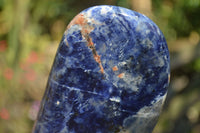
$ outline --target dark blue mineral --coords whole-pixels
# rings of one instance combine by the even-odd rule
[[[41,105],[37,120],[34,128],[33,133],[151,133],[156,123],[166,95],[169,82],[170,73],[169,64],[169,53],[165,39],[159,28],[148,18],[141,14],[125,8],[113,6],[96,6],[87,9],[78,14],[71,22],[68,26],[64,34],[58,49],[55,59],[48,81],[47,86]]]

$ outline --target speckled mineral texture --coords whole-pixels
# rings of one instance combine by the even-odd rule
[[[48,81],[47,86],[42,102],[38,118],[35,124],[34,133],[118,133],[151,133],[156,123],[165,98],[169,81],[169,54],[165,38],[159,29],[150,19],[143,15],[128,9],[114,6],[96,6],[85,10],[78,14],[71,22],[68,26],[60,43]]]

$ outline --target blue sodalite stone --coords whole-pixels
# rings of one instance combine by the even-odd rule
[[[151,133],[156,123],[165,98],[169,81],[169,54],[165,38],[157,26],[148,18],[141,14],[125,8],[113,6],[95,6],[83,11],[74,18],[68,26],[60,43],[49,78],[36,123],[33,133],[124,133]]]

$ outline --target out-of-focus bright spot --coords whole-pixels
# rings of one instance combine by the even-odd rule
[[[32,69],[28,70],[25,74],[25,78],[30,81],[32,81],[36,80],[36,72],[33,70]]]
[[[0,118],[6,120],[8,120],[10,117],[10,115],[7,109],[6,108],[2,108],[0,111]]]
[[[196,32],[194,31],[190,33],[189,40],[191,44],[196,45],[197,45],[200,40],[199,34]]]
[[[4,52],[5,51],[7,47],[7,43],[6,40],[2,40],[1,42],[0,40],[0,52]]]
[[[12,69],[10,68],[6,68],[4,71],[3,76],[4,74],[5,79],[10,80],[13,78],[14,73]]]
[[[169,117],[175,119],[178,117],[179,117],[180,114],[183,108],[183,105],[185,101],[184,102],[183,97],[175,97],[175,98],[171,100],[171,103],[169,107],[170,115]]]
[[[188,110],[187,115],[188,119],[193,123],[197,122],[199,117],[199,113],[197,109],[198,108],[192,107]]]
[[[178,92],[182,90],[188,85],[189,81],[188,77],[184,76],[179,76],[181,77],[174,78],[174,80],[172,82],[172,88],[176,91]]]
[[[40,102],[38,101],[34,101],[32,104],[31,108],[29,110],[28,116],[31,120],[35,121],[33,120],[36,120],[38,112],[39,112]]]
[[[38,54],[36,52],[32,51],[27,59],[27,63],[32,63],[32,64],[37,62],[38,60]]]

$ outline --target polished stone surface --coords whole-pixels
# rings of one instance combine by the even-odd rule
[[[156,25],[150,19],[143,15],[128,9],[114,6],[94,6],[83,11],[74,18],[68,26],[60,43],[49,78],[46,90],[44,95],[36,124],[33,133],[118,133],[151,133],[156,123],[162,107],[163,102],[166,96],[170,73],[169,66],[169,54],[166,42],[162,33]]]

